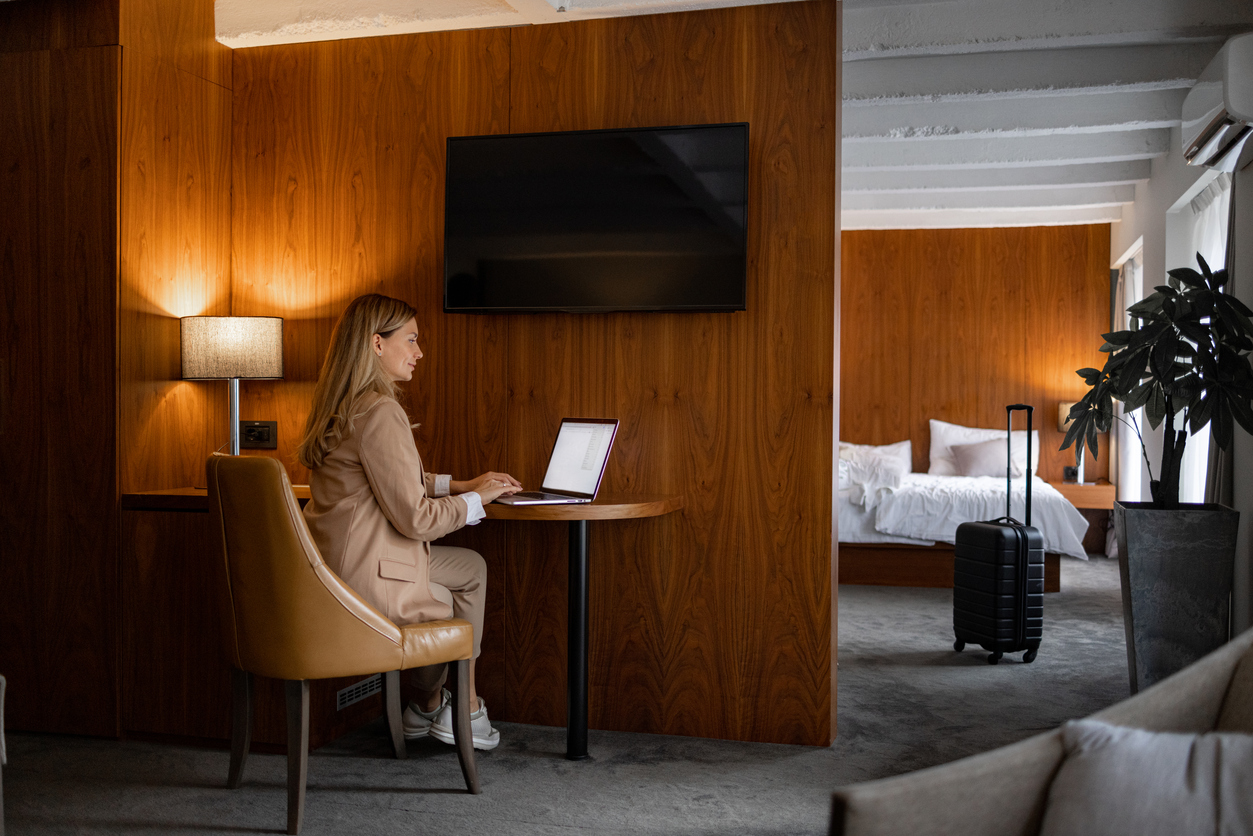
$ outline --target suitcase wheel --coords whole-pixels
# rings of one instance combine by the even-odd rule
[[[959,652],[963,651],[965,646],[965,642],[959,639],[955,641],[953,646],[955,651]]]
[[[1037,655],[1037,649],[1033,648],[1027,650],[1024,654],[1022,660],[1023,663],[1030,663],[1034,661]]]
[[[987,660],[989,664],[994,665],[998,664],[1003,654],[1000,652],[994,652],[989,655]]]

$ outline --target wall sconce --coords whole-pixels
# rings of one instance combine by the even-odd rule
[[[1084,481],[1084,472],[1083,449],[1084,439],[1080,438],[1076,440],[1074,447],[1076,460],[1075,466],[1071,467],[1067,466],[1063,468],[1063,481],[1067,482],[1080,483]],[[1063,434],[1068,431],[1071,423],[1068,415],[1077,402],[1063,402],[1058,404],[1058,431]]]
[[[276,317],[192,316],[180,319],[182,379],[189,380],[226,379],[229,383],[230,409],[230,455],[239,455],[240,447],[239,428],[239,379],[280,379],[284,376],[282,347],[283,319]]]

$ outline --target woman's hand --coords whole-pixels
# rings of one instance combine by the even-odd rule
[[[487,472],[471,480],[463,481],[450,480],[449,487],[450,493],[455,495],[471,491],[478,492],[485,505],[500,496],[513,494],[522,489],[521,483],[509,474],[494,472]]]

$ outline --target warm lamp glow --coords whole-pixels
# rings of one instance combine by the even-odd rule
[[[280,379],[284,375],[282,346],[283,318],[273,317],[190,316],[181,319],[182,378],[187,379]]]
[[[181,319],[181,365],[183,379],[227,379],[229,398],[229,439],[231,455],[238,455],[240,450],[239,429],[239,379],[278,379],[283,377],[283,318],[272,317],[188,316]]]

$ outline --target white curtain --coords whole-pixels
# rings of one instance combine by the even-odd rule
[[[1190,203],[1194,218],[1190,248],[1185,264],[1199,270],[1195,257],[1199,251],[1213,271],[1225,266],[1230,209],[1231,176],[1221,172],[1217,178]],[[1188,439],[1183,458],[1180,477],[1180,502],[1204,502],[1209,455],[1210,428],[1206,427]]]
[[[1113,427],[1113,446],[1116,450],[1115,466],[1118,499],[1122,501],[1142,501],[1142,458],[1141,443],[1135,431],[1121,420],[1115,420]],[[1139,253],[1125,261],[1121,267],[1116,292],[1117,316],[1114,324],[1115,330],[1127,330],[1131,328],[1131,320],[1126,310],[1142,299],[1142,259]],[[1129,422],[1133,418],[1126,414],[1121,403],[1115,401],[1116,414]],[[1133,414],[1137,423],[1142,417],[1142,411]]]

